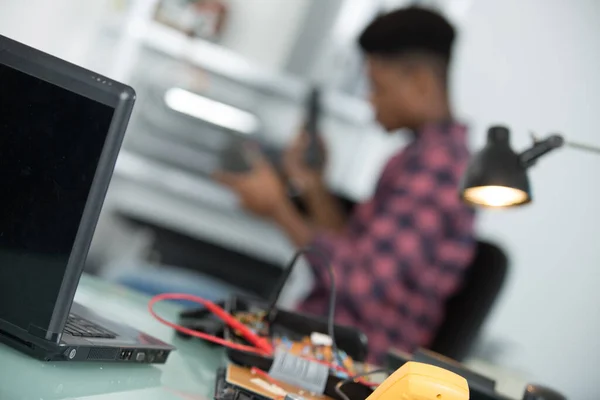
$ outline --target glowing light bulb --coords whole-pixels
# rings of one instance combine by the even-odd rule
[[[529,198],[528,194],[522,190],[503,186],[480,186],[466,189],[464,192],[464,198],[468,201],[475,204],[491,207],[506,207],[525,203]]]

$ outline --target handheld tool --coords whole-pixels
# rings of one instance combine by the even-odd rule
[[[306,123],[305,130],[308,137],[308,141],[304,156],[304,161],[309,168],[319,169],[323,167],[325,157],[319,135],[320,134],[319,127],[321,112],[321,91],[315,86],[311,91],[308,97],[306,107]]]
[[[432,365],[414,362],[410,361],[405,364],[380,384],[366,400],[469,400],[469,388],[466,379],[457,374],[441,368]]]

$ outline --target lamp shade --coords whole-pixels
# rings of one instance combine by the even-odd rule
[[[522,162],[520,156],[510,147],[510,133],[506,127],[494,126],[489,129],[486,146],[472,158],[465,173],[460,189],[461,198],[466,202],[472,205],[488,207],[508,207],[522,205],[531,202],[530,186],[525,167]]]

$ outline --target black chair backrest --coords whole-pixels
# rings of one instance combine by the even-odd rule
[[[446,308],[445,320],[438,331],[435,339],[430,347],[430,350],[459,361],[463,360],[467,355],[478,334],[483,323],[494,303],[504,283],[508,268],[508,259],[504,252],[497,246],[488,242],[478,241],[475,256],[471,265],[466,274],[463,287],[458,293],[448,300]]]

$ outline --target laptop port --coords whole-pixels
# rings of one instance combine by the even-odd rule
[[[141,362],[143,362],[145,359],[145,353],[143,352],[138,352],[136,355],[136,361]]]
[[[120,353],[119,358],[121,360],[127,361],[131,360],[133,354],[133,350],[122,349]]]

